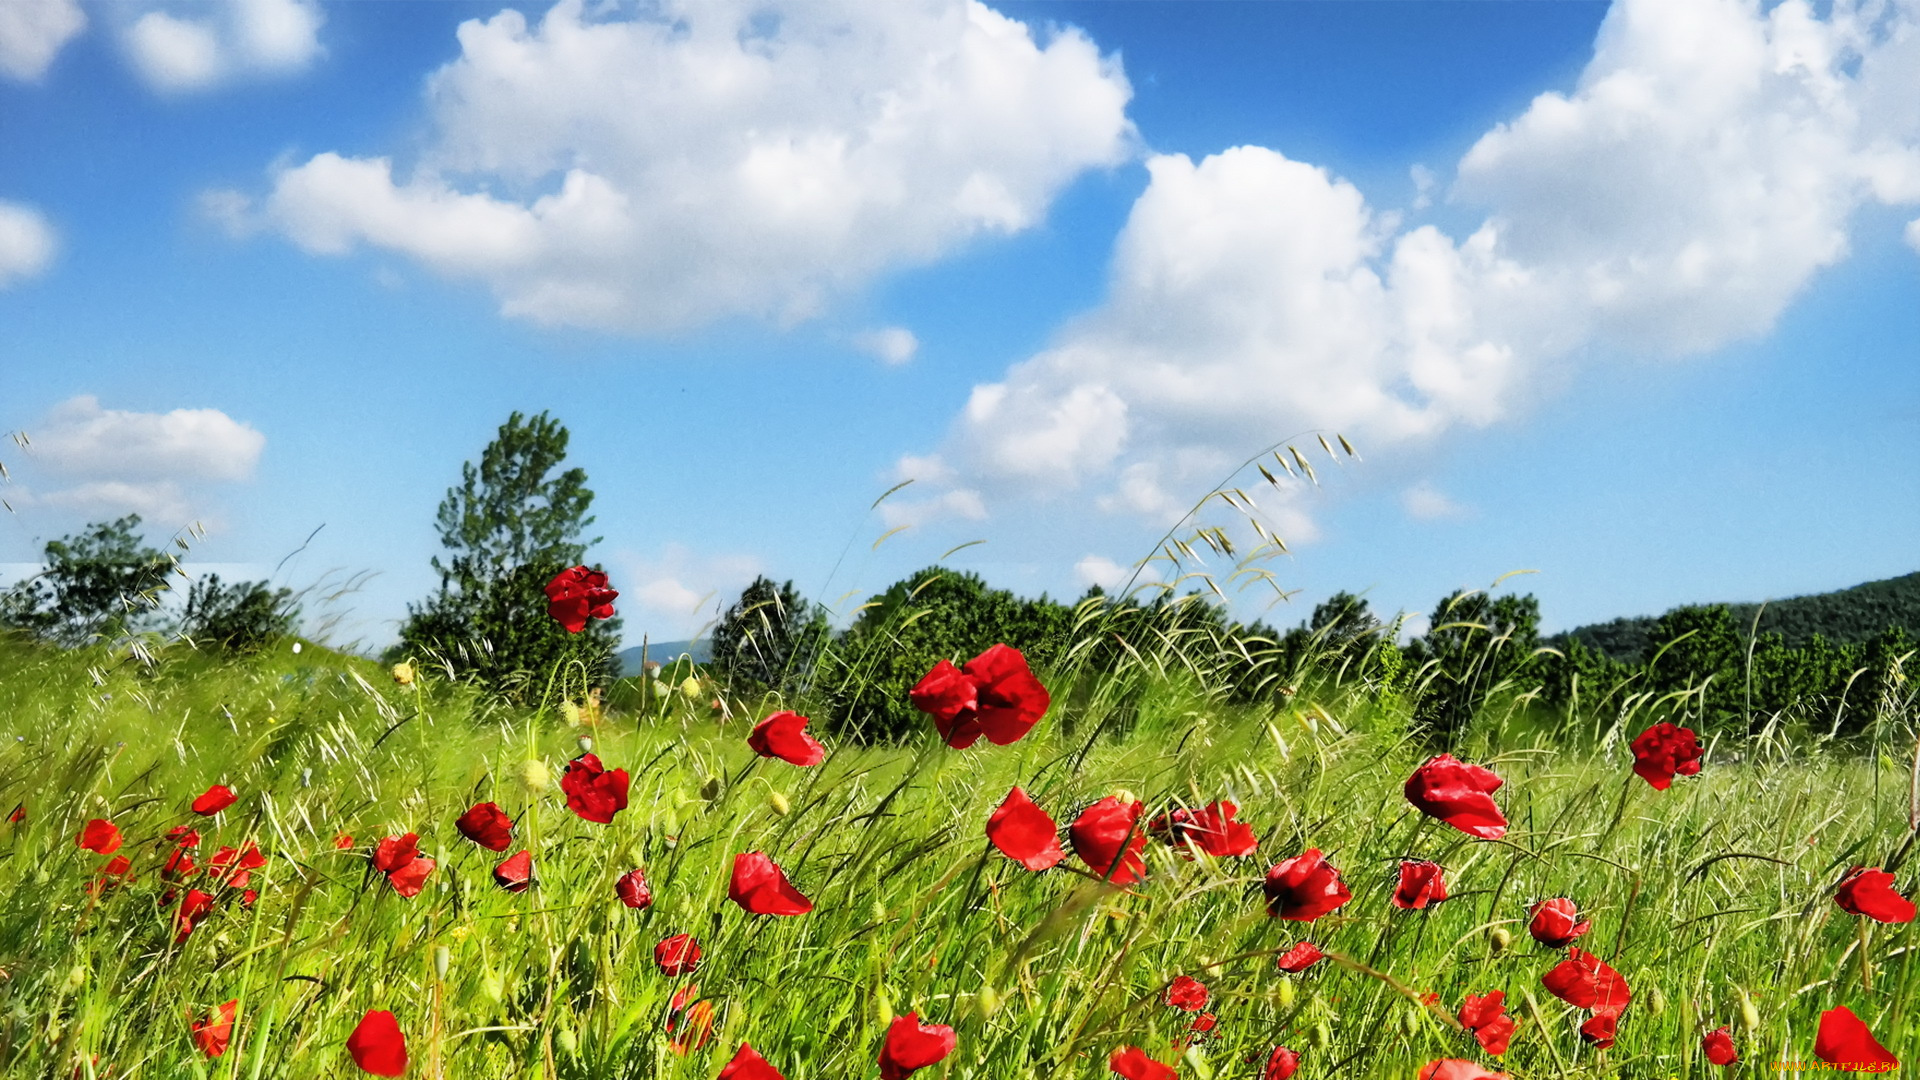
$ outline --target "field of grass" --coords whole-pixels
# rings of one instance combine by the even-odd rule
[[[1169,675],[1150,686],[1124,736],[1100,736],[1058,706],[1021,742],[951,750],[932,733],[899,748],[838,745],[812,769],[757,757],[745,743],[753,719],[677,695],[645,714],[508,709],[430,676],[401,687],[379,665],[310,648],[232,662],[162,650],[149,666],[103,650],[68,653],[0,642],[0,812],[20,804],[22,820],[0,826],[0,1074],[10,1077],[359,1077],[345,1042],[368,1009],[395,1013],[417,1077],[714,1077],[745,1040],[791,1080],[873,1077],[886,1025],[907,1011],[955,1029],[956,1050],[922,1078],[1107,1077],[1110,1052],[1134,1045],[1188,1077],[1260,1077],[1276,1044],[1300,1053],[1299,1077],[1412,1078],[1429,1060],[1463,1058],[1514,1078],[1774,1075],[1777,1062],[1812,1062],[1819,1015],[1845,1005],[1903,1059],[1920,1026],[1913,924],[1877,924],[1837,908],[1833,889],[1851,865],[1889,865],[1909,840],[1909,752],[1799,752],[1779,739],[1715,743],[1700,773],[1658,793],[1631,773],[1626,730],[1569,740],[1470,734],[1453,752],[1500,774],[1506,838],[1479,841],[1415,811],[1401,786],[1432,750],[1407,737],[1404,705],[1354,692],[1256,709],[1228,706]],[[1146,802],[1148,814],[1230,798],[1260,841],[1250,858],[1190,858],[1151,842],[1145,881],[1120,889],[1063,865],[1035,874],[990,847],[982,827],[1015,784],[1062,824],[1116,790]],[[1577,1033],[1587,1016],[1545,990],[1540,978],[1565,957],[1528,937],[1529,904],[1564,895],[1594,924],[1579,944],[1619,970],[1633,991],[1611,1049],[1595,1049]],[[169,829],[199,830],[199,857],[254,842],[266,854],[251,907],[225,889],[202,924],[176,944],[177,901],[163,904]],[[1310,848],[1323,850],[1353,891],[1353,901],[1312,923],[1269,918],[1260,887],[1268,866]],[[631,804],[603,826],[569,812],[556,782],[585,737],[606,765],[631,771]],[[516,894],[493,883],[497,855],[462,838],[453,821],[476,801],[495,801],[516,819],[514,848],[531,851],[536,884]],[[767,853],[815,905],[800,917],[751,916],[727,898],[735,854]],[[409,831],[438,865],[417,897],[402,898],[368,862],[375,841]],[[1488,1056],[1452,1019],[1466,995],[1501,990],[1519,1027],[1503,1057]],[[1422,912],[1390,904],[1401,858],[1440,862],[1451,896]],[[94,817],[120,828],[132,880],[90,890],[105,859],[74,841]],[[1217,1026],[1200,1039],[1163,995],[1182,974],[1206,984]],[[197,1050],[189,1023],[236,1000],[231,1048],[215,1059]],[[678,932],[697,937],[703,956],[694,974],[662,975],[653,947]],[[1308,939],[1331,957],[1299,976],[1276,971],[1275,955]],[[1741,1060],[1723,1071],[1702,1057],[1702,1034],[1729,1025]],[[615,877],[642,866],[655,902],[636,911],[615,898]],[[188,804],[213,783],[230,785],[238,803],[203,819]]]

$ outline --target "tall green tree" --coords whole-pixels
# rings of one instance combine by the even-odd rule
[[[44,549],[45,570],[0,594],[0,625],[15,628],[60,645],[73,646],[157,628],[164,619],[160,608],[176,558],[146,544],[141,535],[139,515],[128,515],[113,521],[90,523],[81,533],[48,542]]]
[[[1450,746],[1482,705],[1507,692],[1524,692],[1538,687],[1544,668],[1539,651],[1539,605],[1532,594],[1491,597],[1485,590],[1459,591],[1439,601],[1430,618],[1430,631],[1410,644],[1406,658],[1416,666],[1418,691],[1413,719],[1433,741]]]
[[[529,418],[516,410],[483,451],[479,461],[464,464],[460,484],[449,489],[435,517],[446,556],[431,560],[440,577],[439,589],[421,605],[411,606],[395,654],[437,658],[461,676],[516,700],[536,699],[551,684],[572,689],[606,685],[616,675],[617,619],[590,621],[582,633],[570,634],[548,614],[544,587],[559,571],[583,562],[586,550],[601,538],[581,538],[594,519],[588,512],[594,496],[583,468],[562,469],[569,440],[567,429],[545,412]]]
[[[180,629],[181,635],[198,643],[237,653],[255,652],[293,633],[298,614],[291,589],[273,589],[264,581],[224,583],[217,574],[209,573],[194,583],[190,589]]]
[[[757,576],[723,615],[711,634],[711,662],[738,687],[781,690],[806,685],[821,648],[831,635],[827,612],[803,597],[790,580],[778,585],[764,576]]]

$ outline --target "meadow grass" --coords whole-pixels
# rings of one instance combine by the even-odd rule
[[[1870,925],[1834,906],[1833,885],[1852,864],[1886,865],[1909,839],[1905,764],[1883,754],[1801,753],[1779,738],[1718,742],[1701,773],[1658,793],[1634,776],[1619,731],[1597,741],[1491,722],[1471,729],[1454,753],[1499,772],[1506,839],[1479,842],[1414,811],[1401,784],[1432,751],[1409,736],[1403,701],[1336,687],[1257,707],[1229,705],[1172,670],[1145,684],[1118,734],[1061,705],[1018,744],[951,750],[930,729],[902,747],[833,743],[826,763],[806,770],[751,753],[745,708],[729,721],[684,696],[576,725],[555,710],[513,709],[431,675],[399,687],[379,665],[313,648],[229,662],[171,647],[140,663],[102,649],[62,652],[0,640],[0,812],[20,803],[25,820],[0,827],[0,1073],[22,1077],[344,1077],[361,1075],[342,1047],[367,1009],[396,1013],[418,1077],[712,1077],[745,1039],[792,1080],[872,1076],[886,1023],[907,1011],[957,1029],[957,1050],[927,1078],[1102,1077],[1115,1047],[1136,1044],[1189,1077],[1257,1077],[1276,1043],[1300,1051],[1300,1077],[1407,1078],[1433,1058],[1468,1058],[1515,1078],[1709,1076],[1700,1035],[1731,1024],[1742,1059],[1729,1075],[1771,1075],[1776,1061],[1809,1062],[1819,1013],[1847,1005],[1898,1055],[1914,1043],[1916,974],[1913,925]],[[1149,844],[1146,881],[1120,890],[1067,867],[1033,874],[989,847],[983,822],[1016,783],[1063,825],[1094,800],[1122,789],[1160,810],[1230,797],[1260,837],[1255,857],[1217,860]],[[1580,943],[1620,970],[1634,990],[1614,1048],[1596,1051],[1576,1035],[1583,1016],[1544,990],[1539,979],[1565,955],[1536,946],[1525,931],[1532,900],[1573,897],[1594,928]],[[268,855],[251,908],[231,897],[177,946],[160,876],[169,828],[198,827],[202,854],[255,841]],[[1311,925],[1268,918],[1258,885],[1268,865],[1311,846],[1328,852],[1355,899]],[[631,805],[604,826],[569,813],[556,782],[585,735],[605,764],[632,772]],[[493,885],[494,855],[459,836],[454,818],[483,799],[517,817],[515,847],[533,851],[536,885],[515,895]],[[816,905],[800,917],[750,916],[726,899],[734,854],[764,850]],[[418,897],[403,899],[368,864],[377,838],[412,831],[439,865]],[[1487,1057],[1451,1019],[1465,995],[1498,989],[1521,1025],[1504,1057]],[[82,824],[101,816],[120,826],[136,881],[91,896],[100,856],[75,846]],[[1431,858],[1445,866],[1451,898],[1424,912],[1389,904],[1401,857]],[[1208,985],[1219,1024],[1206,1040],[1177,1051],[1192,1016],[1161,1004],[1164,988],[1183,973]],[[232,998],[240,1004],[231,1050],[210,1061],[191,1042],[188,1022]],[[653,964],[654,944],[684,931],[704,950],[697,973],[668,979]],[[1308,938],[1335,956],[1297,977],[1276,972],[1274,955]],[[616,875],[644,866],[656,902],[632,911],[614,897]],[[216,818],[196,818],[187,804],[214,782],[231,785],[240,801]],[[713,1012],[711,1039],[695,1048],[700,1029],[672,999],[693,985]]]

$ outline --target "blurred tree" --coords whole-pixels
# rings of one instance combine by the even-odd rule
[[[216,646],[232,652],[254,652],[293,632],[297,614],[289,588],[271,589],[266,582],[252,581],[227,584],[211,572],[195,582],[190,588],[181,626],[181,635],[198,643]]]
[[[571,635],[548,614],[544,587],[559,571],[581,563],[588,548],[600,539],[580,539],[594,519],[587,514],[593,498],[584,469],[557,471],[565,459],[569,438],[566,428],[544,412],[529,418],[515,411],[483,451],[479,464],[465,463],[460,485],[449,489],[435,520],[449,559],[431,561],[441,580],[438,590],[421,605],[411,606],[393,656],[435,656],[458,675],[521,702],[538,697],[557,673],[568,682],[585,677],[580,690],[607,685],[618,673],[614,654],[619,638],[619,619],[590,621],[583,632]]]
[[[820,651],[831,635],[826,611],[803,597],[790,580],[780,585],[763,576],[758,576],[719,620],[711,635],[711,664],[741,689],[789,690],[807,685]]]
[[[141,517],[131,514],[113,521],[88,524],[80,534],[48,542],[44,549],[45,570],[0,594],[0,625],[19,629],[60,645],[73,646],[156,628],[163,620],[159,609],[177,558],[146,545],[139,531]]]
[[[1434,741],[1450,746],[1478,709],[1501,692],[1530,690],[1546,668],[1539,658],[1539,606],[1533,595],[1491,597],[1485,590],[1459,591],[1441,600],[1432,613],[1428,633],[1411,643],[1406,656],[1415,667],[1417,692],[1414,719]]]

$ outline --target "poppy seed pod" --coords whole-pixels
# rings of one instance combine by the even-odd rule
[[[680,692],[690,700],[698,698],[701,694],[701,684],[696,677],[689,675],[680,685]]]
[[[702,798],[711,801],[718,797],[722,789],[722,782],[718,776],[709,778],[699,791]]]

